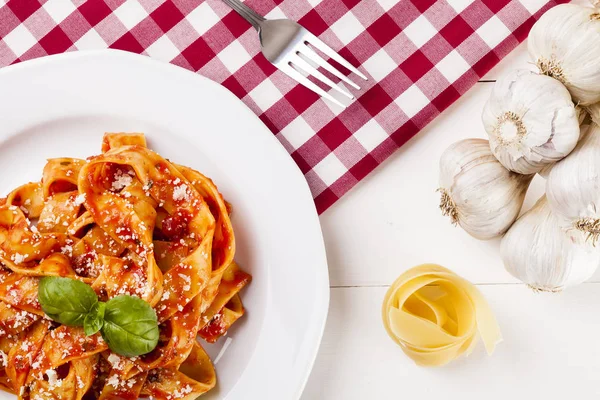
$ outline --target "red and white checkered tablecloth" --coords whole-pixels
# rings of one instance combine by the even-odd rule
[[[0,0],[0,40],[0,67],[49,54],[82,49],[116,48],[144,54],[195,71],[227,87],[252,109],[272,131],[295,160],[309,182],[319,212],[323,212],[466,91],[525,37],[536,19],[549,7],[568,0],[248,0],[247,4],[269,18],[286,17],[300,22],[370,77],[351,106],[344,110],[321,99],[277,70],[262,57],[256,32],[219,0]]]

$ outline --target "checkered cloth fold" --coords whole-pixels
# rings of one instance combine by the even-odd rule
[[[490,69],[522,41],[537,18],[548,8],[565,0],[248,0],[247,4],[269,18],[285,17],[298,21],[370,77],[352,105],[345,110],[323,100],[278,71],[262,57],[256,32],[219,0],[9,0],[0,10],[0,66],[51,54],[80,49],[116,48],[143,54],[195,71],[227,87],[251,108],[271,130],[289,152],[308,180],[319,212],[323,212],[473,85]]]

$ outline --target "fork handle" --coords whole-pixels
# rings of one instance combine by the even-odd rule
[[[247,21],[258,31],[262,22],[266,20],[265,18],[261,16],[245,4],[240,0],[221,0],[228,5],[241,16]]]

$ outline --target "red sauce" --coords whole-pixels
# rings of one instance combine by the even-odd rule
[[[94,264],[98,257],[96,251],[89,251],[75,258],[74,263],[75,270],[79,273],[77,274],[84,277],[97,277],[91,275],[97,275],[98,273],[94,268]]]
[[[227,328],[223,321],[222,314],[217,314],[214,318],[199,331],[199,335],[205,340],[210,343],[213,343],[226,332]]]
[[[78,186],[70,182],[63,180],[57,180],[50,185],[49,190],[49,195],[51,196],[57,193],[76,191],[77,189],[78,191]]]
[[[102,146],[102,152],[104,153],[110,150],[110,144],[107,136],[106,135],[103,137]]]
[[[87,252],[76,258],[75,262],[75,266],[83,268],[87,267],[88,264],[96,260],[98,258],[97,257],[96,253],[92,252]]]
[[[117,177],[123,175],[127,176],[128,175],[133,178],[136,176],[129,173],[135,170],[128,165],[113,163],[104,164],[104,168],[103,172],[104,182],[102,182],[99,176],[99,183],[109,190],[113,191],[112,185]]]
[[[27,361],[27,357],[24,357],[20,359],[16,358],[13,359],[14,363],[14,367],[17,374],[27,373],[29,370],[30,366],[28,362]]]
[[[166,162],[162,161],[159,161],[156,165],[155,163],[155,167],[161,174],[165,174],[169,173],[169,168]]]
[[[167,240],[172,241],[177,241],[183,237],[188,231],[188,224],[191,219],[191,215],[186,212],[182,211],[167,217],[162,221],[162,225],[161,232]]]
[[[66,378],[69,373],[70,367],[70,363],[65,363],[56,368],[57,376],[57,378],[61,380]]]
[[[121,387],[117,389],[112,393],[112,396],[116,396],[114,398],[121,400],[136,400],[139,398],[136,387],[130,389],[128,388],[121,388]]]
[[[16,194],[13,198],[11,202],[11,204],[17,206],[21,206],[22,204],[22,198],[20,194]]]
[[[120,239],[126,241],[131,241],[133,234],[133,232],[129,225],[122,225],[117,228],[115,232]]]
[[[253,278],[249,274],[243,271],[239,270],[238,270],[234,273],[234,277],[232,282],[235,288],[240,288],[240,289],[247,285],[251,280]]]
[[[219,230],[219,235],[215,237],[212,248],[212,262],[213,270],[219,269],[222,265],[225,259],[231,245],[231,237],[230,233],[225,226],[221,226]]]

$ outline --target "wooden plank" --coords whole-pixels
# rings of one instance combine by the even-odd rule
[[[416,366],[386,334],[381,322],[380,310],[382,299],[387,288],[353,288],[332,290],[330,314],[320,352],[302,400],[427,399],[495,400],[522,399],[596,398],[600,393],[600,343],[597,339],[600,328],[600,284],[585,284],[559,295],[533,293],[521,285],[492,285],[479,287],[495,311],[503,332],[504,339],[493,356],[487,357],[480,342],[471,357],[460,359],[445,367],[429,369]]]

